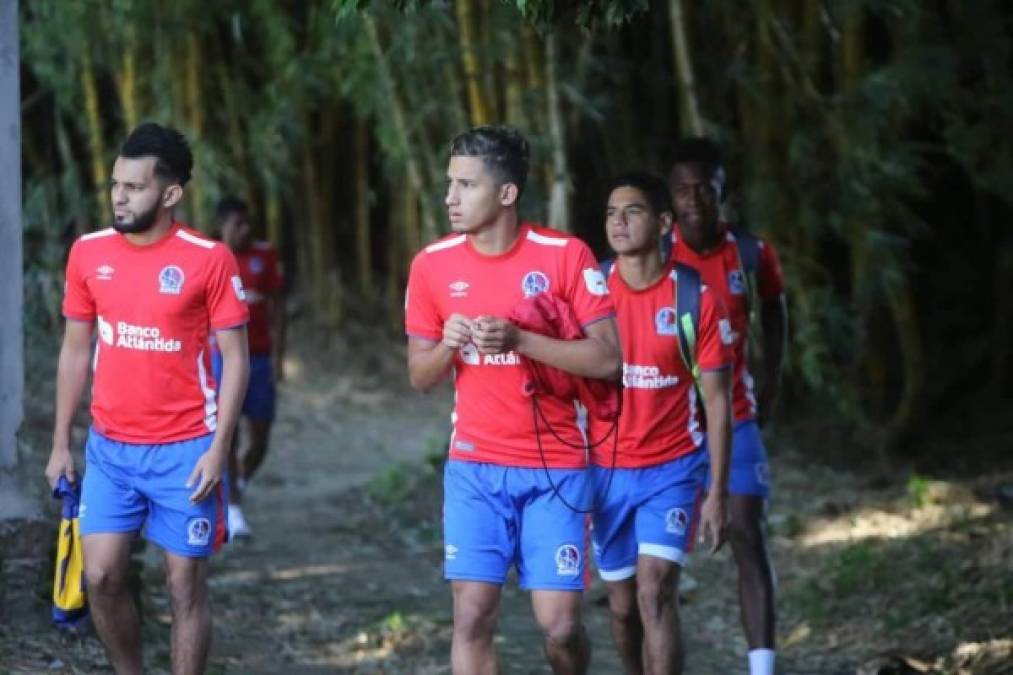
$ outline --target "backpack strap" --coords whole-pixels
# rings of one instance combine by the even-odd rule
[[[699,386],[701,373],[697,359],[697,342],[700,317],[700,299],[702,284],[699,272],[694,268],[682,263],[676,262],[674,268],[676,279],[675,303],[680,353],[684,364],[693,377],[694,384],[699,392]]]
[[[760,251],[760,240],[753,234],[743,229],[736,228],[731,231],[734,237],[738,256],[746,287],[746,293],[747,315],[752,319],[755,304],[757,288],[757,273],[759,265]]]

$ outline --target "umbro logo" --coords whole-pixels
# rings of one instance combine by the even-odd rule
[[[470,284],[462,280],[458,280],[449,284],[450,292],[450,297],[466,297]]]
[[[113,267],[107,264],[99,266],[96,270],[96,279],[101,280],[111,280],[115,270]]]

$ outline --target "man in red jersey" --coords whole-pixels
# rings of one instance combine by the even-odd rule
[[[526,358],[584,377],[611,379],[618,377],[620,361],[615,323],[604,280],[588,247],[576,238],[519,221],[516,207],[528,173],[528,144],[519,133],[506,127],[484,126],[459,135],[451,144],[446,202],[453,234],[425,247],[412,262],[406,302],[409,375],[414,388],[427,392],[453,372],[456,395],[449,459],[446,466],[444,515],[445,575],[452,585],[454,626],[451,659],[454,674],[475,675],[499,672],[493,641],[502,587],[510,566],[516,566],[521,586],[531,591],[535,619],[543,631],[546,656],[556,674],[586,674],[591,650],[581,619],[584,559],[584,516],[564,504],[586,505],[583,440],[573,402],[545,396],[539,402],[546,420],[561,438],[536,436],[531,400],[522,394]],[[519,302],[541,293],[550,293],[570,305],[586,337],[566,342],[522,330],[504,319]]]
[[[627,173],[614,178],[608,198],[605,225],[607,238],[617,257],[608,277],[609,291],[615,305],[623,354],[623,413],[619,420],[617,448],[605,442],[593,448],[592,475],[597,494],[593,536],[599,572],[607,587],[612,635],[628,674],[669,675],[682,672],[683,659],[677,601],[679,573],[690,547],[708,465],[698,394],[702,394],[714,483],[700,509],[701,535],[709,535],[715,551],[724,540],[727,465],[731,430],[730,398],[731,330],[720,298],[704,286],[699,286],[699,316],[693,360],[700,371],[699,390],[680,352],[676,285],[691,282],[681,278],[672,260],[662,261],[660,237],[671,232],[672,206],[664,180],[646,173]],[[611,424],[591,416],[590,437],[595,443],[606,436]]]
[[[262,463],[267,451],[268,439],[275,412],[276,394],[276,380],[281,379],[285,329],[283,278],[278,254],[269,242],[253,240],[246,202],[235,197],[226,197],[219,202],[217,209],[222,241],[229,246],[237,260],[250,312],[250,320],[247,328],[250,354],[250,378],[241,413],[240,427],[229,464],[229,493],[228,526],[230,538],[249,536],[251,531],[240,506],[242,495],[248,483]],[[221,382],[222,360],[220,351],[213,347],[212,360],[215,379]]]
[[[112,171],[111,192],[114,226],[78,238],[67,263],[64,311],[67,321],[59,359],[53,447],[45,475],[52,486],[62,475],[76,483],[75,463],[70,450],[71,423],[92,365],[94,372],[91,409],[93,422],[88,438],[80,510],[87,587],[93,621],[117,675],[140,675],[143,668],[139,617],[126,585],[130,542],[143,527],[146,537],[164,549],[172,614],[171,643],[173,673],[203,673],[210,641],[211,619],[207,593],[208,556],[224,541],[226,499],[222,488],[232,437],[248,375],[246,327],[248,312],[235,259],[225,246],[208,239],[176,222],[172,215],[191,173],[192,155],[184,137],[177,131],[150,123],[137,127],[124,142]],[[208,351],[208,332],[214,330],[227,367],[217,400]],[[91,339],[95,326],[99,336],[92,356]]]
[[[750,652],[750,675],[773,675],[775,637],[774,578],[764,532],[765,511],[770,492],[770,475],[765,448],[758,429],[771,417],[780,386],[787,321],[782,274],[777,254],[771,244],[753,239],[754,257],[738,239],[749,235],[737,234],[719,218],[719,206],[724,189],[724,172],[718,150],[710,140],[697,138],[681,142],[676,149],[669,179],[678,227],[673,237],[673,259],[698,269],[705,283],[723,299],[729,313],[734,338],[733,399],[734,426],[729,482],[729,538],[738,567],[740,610]],[[748,346],[751,308],[757,304],[762,326],[763,386],[758,396],[754,395],[754,383],[748,369]],[[744,262],[752,256],[756,260],[754,269]]]

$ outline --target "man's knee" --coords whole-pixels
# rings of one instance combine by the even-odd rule
[[[672,565],[664,567],[660,566],[651,573],[642,574],[638,577],[637,600],[641,615],[645,623],[657,621],[669,611],[675,611],[676,603],[676,587],[678,576],[678,567]]]
[[[167,575],[167,589],[173,615],[187,615],[199,610],[207,604],[207,590],[202,576],[185,570],[171,570]]]
[[[758,518],[748,517],[732,518],[728,526],[728,540],[738,555],[747,554],[753,551],[761,551],[764,542],[762,524]]]
[[[107,595],[114,595],[126,591],[126,573],[119,566],[97,562],[85,564],[84,575],[88,592],[90,596]]]
[[[632,583],[627,586],[609,590],[608,598],[610,615],[613,621],[626,625],[636,624],[639,620],[639,610],[637,604],[636,586]]]
[[[494,631],[498,612],[498,604],[487,599],[464,596],[455,598],[454,611],[454,631],[459,637],[469,640],[491,639]]]
[[[554,612],[547,616],[538,617],[538,622],[545,640],[549,643],[564,648],[570,647],[578,643],[583,633],[583,627],[579,609],[569,611],[562,611]]]
[[[638,585],[636,593],[641,616],[645,623],[655,621],[671,611],[675,611],[676,603],[676,591],[674,582],[655,578]]]

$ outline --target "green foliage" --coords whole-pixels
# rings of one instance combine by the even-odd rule
[[[576,23],[582,26],[587,26],[600,21],[608,26],[617,27],[626,23],[638,14],[648,10],[649,3],[645,0],[589,0],[585,1],[547,0],[501,0],[500,4],[511,5],[527,20],[536,25],[545,26],[573,17]],[[341,20],[351,18],[364,11],[380,9],[386,6],[401,12],[416,12],[431,5],[444,6],[445,2],[433,2],[433,0],[386,0],[386,2],[373,2],[373,0],[332,0],[332,6],[337,17]]]
[[[394,611],[385,617],[382,621],[382,626],[386,631],[397,632],[403,631],[407,625],[404,615],[398,611]]]
[[[70,237],[95,226],[101,192],[92,189],[90,133],[84,114],[81,72],[86,54],[95,70],[106,156],[126,132],[120,88],[128,56],[137,74],[133,102],[140,116],[189,129],[184,44],[196,34],[201,54],[198,74],[203,133],[191,133],[204,205],[227,193],[242,191],[262,217],[269,205],[297,287],[340,281],[342,269],[363,264],[351,255],[353,131],[368,124],[367,201],[377,238],[386,237],[371,267],[385,271],[390,297],[399,295],[408,257],[420,241],[444,228],[442,199],[447,141],[471,123],[454,4],[427,0],[317,0],[301,3],[228,0],[203,6],[120,0],[35,0],[20,4],[25,73],[25,164],[26,290],[31,320],[46,329],[56,321],[62,258]],[[737,219],[777,245],[783,262],[791,315],[788,373],[802,393],[817,393],[856,425],[885,417],[897,384],[896,359],[926,362],[933,351],[912,355],[918,340],[901,342],[902,332],[934,341],[941,332],[920,314],[933,300],[915,296],[908,317],[895,313],[896,302],[922,272],[916,250],[952,224],[932,222],[936,196],[928,192],[943,163],[962,168],[977,192],[1013,205],[1013,144],[998,129],[1013,113],[1008,11],[995,2],[932,5],[909,0],[858,0],[828,3],[686,3],[693,70],[709,132],[726,144]],[[548,133],[545,38],[551,34],[559,49],[557,81],[570,183],[591,190],[613,172],[654,162],[678,130],[678,95],[664,5],[641,0],[516,0],[475,4],[480,87],[499,119],[511,113],[532,144],[532,173],[521,209],[535,219],[545,216],[555,138]],[[420,177],[417,198],[434,231],[421,234],[404,230],[404,184],[410,163]],[[330,269],[312,271],[323,242],[334,242]],[[595,219],[578,224],[578,235],[599,231]],[[962,314],[952,320],[963,331]]]
[[[390,466],[373,476],[366,484],[366,491],[373,499],[385,504],[396,504],[407,498],[424,481],[433,476],[434,468],[429,464],[406,463],[402,462]]]
[[[914,508],[920,508],[925,506],[928,502],[930,483],[930,479],[924,476],[917,474],[913,474],[907,479],[906,492]]]

